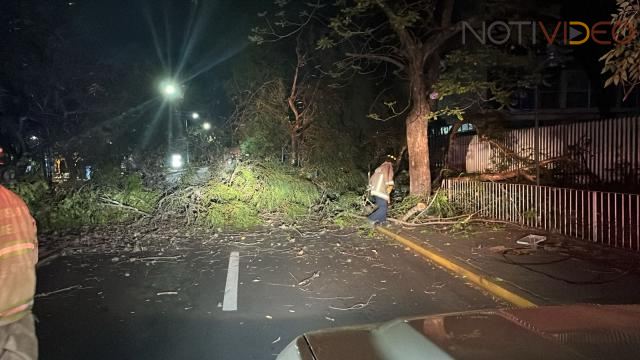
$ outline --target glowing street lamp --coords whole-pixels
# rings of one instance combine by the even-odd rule
[[[164,81],[160,84],[160,91],[163,96],[168,100],[173,100],[177,98],[181,97],[181,90],[179,84],[172,80],[169,79]]]
[[[200,117],[199,113],[195,112],[194,111],[191,115],[192,119],[196,120],[200,118]]]
[[[202,125],[202,127],[205,131],[209,131],[211,128],[212,127],[210,123],[209,122],[204,122]]]
[[[170,164],[173,169],[180,169],[182,168],[184,164],[183,163],[182,155],[178,154],[172,154],[171,157],[171,162]]]

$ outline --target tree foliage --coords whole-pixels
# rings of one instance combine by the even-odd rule
[[[128,151],[127,146],[142,128],[139,121],[134,122],[130,119],[141,116],[148,92],[143,90],[131,91],[142,84],[150,83],[149,74],[153,67],[145,60],[125,63],[101,56],[96,49],[101,47],[95,38],[88,34],[74,22],[79,15],[81,5],[64,2],[44,2],[26,0],[2,2],[0,6],[0,30],[3,40],[0,50],[0,87],[3,97],[3,121],[20,122],[22,131],[39,136],[41,144],[70,159],[76,151],[95,162],[109,160],[117,162],[122,155]]]
[[[620,40],[615,42],[615,46],[600,59],[604,64],[602,73],[609,76],[605,82],[605,87],[612,85],[620,86],[624,89],[625,99],[635,88],[640,82],[640,38],[638,35],[640,28],[640,0],[616,0],[618,8],[618,12],[612,15],[612,22],[615,32],[615,36]]]
[[[434,86],[434,99],[438,100],[438,109],[432,112],[431,118],[443,116],[452,116],[462,121],[466,113],[475,113],[490,110],[500,110],[508,108],[511,104],[514,91],[535,86],[540,80],[540,74],[536,69],[534,55],[512,53],[508,49],[493,47],[481,47],[472,49],[457,49],[447,54],[443,61],[443,69],[437,83]]]
[[[427,125],[428,119],[433,118],[434,104],[433,90],[439,78],[443,56],[456,47],[449,46],[449,41],[457,36],[465,23],[473,26],[479,22],[507,9],[515,2],[493,1],[470,2],[449,0],[423,0],[411,2],[376,0],[340,0],[330,5],[323,2],[308,4],[308,8],[302,11],[292,12],[281,10],[275,14],[276,21],[267,19],[267,26],[254,28],[253,40],[257,42],[278,41],[288,37],[314,22],[325,25],[327,31],[319,33],[316,49],[334,51],[338,56],[332,67],[323,69],[323,73],[337,79],[350,79],[356,74],[365,74],[404,81],[406,101],[387,99],[383,101],[389,115],[383,116],[377,112],[370,112],[369,117],[376,120],[389,120],[401,116],[405,117],[406,139],[409,157],[411,192],[417,194],[430,192],[430,174]],[[505,99],[506,95],[500,88],[493,86],[494,91],[490,96],[497,101]],[[469,86],[492,88],[490,84],[477,81]],[[458,60],[464,60],[464,55],[460,55]],[[279,1],[279,6],[283,7],[285,3]],[[444,91],[455,91],[450,87]]]

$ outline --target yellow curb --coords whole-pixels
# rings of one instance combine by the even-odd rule
[[[463,276],[474,284],[496,296],[520,308],[528,308],[537,307],[538,305],[510,291],[491,281],[484,276],[475,273],[419,245],[402,236],[382,227],[379,226],[375,229],[380,233],[389,237],[392,239],[405,245],[429,260],[449,270],[458,275]]]

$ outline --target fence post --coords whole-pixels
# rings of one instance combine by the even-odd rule
[[[598,224],[597,215],[597,194],[596,192],[592,192],[592,202],[591,206],[592,218],[592,239],[593,243],[598,241],[597,230],[598,232],[597,226],[598,228],[597,222]]]

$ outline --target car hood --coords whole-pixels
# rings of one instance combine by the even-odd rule
[[[313,360],[338,359],[378,359],[383,360],[400,359],[404,360],[421,359],[488,359],[505,358],[522,360],[531,359],[581,359],[604,358],[628,359],[637,358],[640,348],[640,306],[632,305],[609,306],[587,305],[571,305],[521,309],[484,310],[396,320],[383,324],[331,329],[307,333],[294,340],[279,356],[280,360],[298,359]]]

